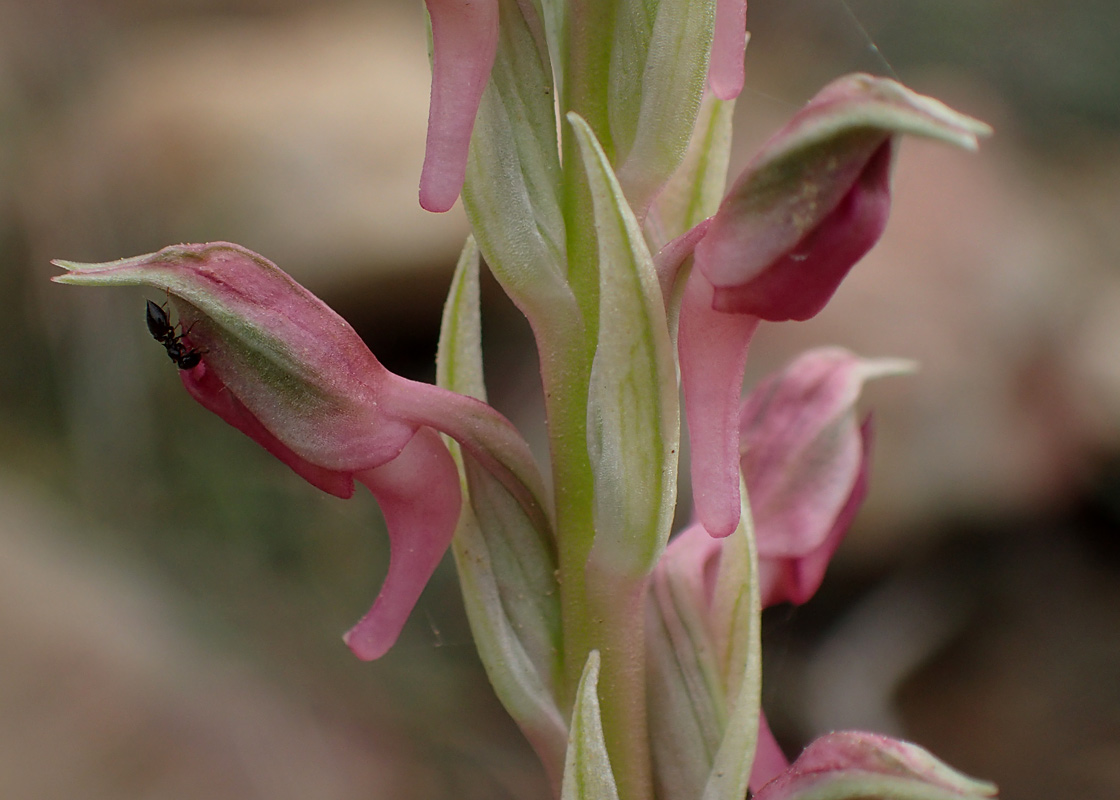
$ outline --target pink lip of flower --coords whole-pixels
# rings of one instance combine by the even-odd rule
[[[484,403],[396,376],[385,369],[348,324],[321,301],[264,258],[235,244],[219,243],[173,246],[152,254],[101,264],[54,263],[69,271],[54,281],[83,285],[147,285],[167,292],[202,359],[196,367],[178,372],[189,393],[205,407],[252,438],[318,488],[346,498],[352,493],[354,478],[365,484],[378,499],[388,526],[391,554],[388,576],[371,610],[345,638],[360,659],[380,658],[395,641],[413,605],[450,542],[458,520],[461,497],[458,470],[436,429],[455,438],[508,488],[538,525],[548,526],[542,510],[543,489],[528,449],[509,423]]]
[[[744,61],[747,39],[746,28],[747,0],[716,0],[716,12],[709,70],[709,83],[715,96],[721,100],[729,100],[738,96],[744,84]]]
[[[426,150],[420,183],[420,205],[428,211],[445,212],[452,207],[462,188],[473,126],[497,51],[499,6],[498,0],[425,0],[431,23],[433,46],[433,70]]]

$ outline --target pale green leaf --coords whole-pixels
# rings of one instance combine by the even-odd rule
[[[655,778],[660,797],[670,800],[741,800],[745,795],[753,759],[759,721],[760,661],[760,611],[755,550],[748,506],[744,505],[738,527],[727,539],[713,539],[699,526],[687,530],[666,552],[653,575],[647,607],[647,648],[649,668],[649,719]]]
[[[467,239],[458,261],[443,313],[436,361],[438,385],[485,401],[486,395],[483,373],[479,284],[479,252],[473,236]]]
[[[556,701],[558,661],[558,593],[554,585],[542,591],[540,576],[549,561],[544,547],[536,546],[538,539],[528,523],[516,524],[518,507],[492,478],[485,482],[499,502],[485,505],[480,511],[488,517],[485,528],[479,524],[474,511],[481,493],[478,483],[472,482],[471,503],[465,505],[452,547],[459,575],[464,603],[478,652],[497,697],[528,738],[555,783],[560,775],[568,734],[567,727]],[[499,507],[504,495],[506,509]]]
[[[466,499],[453,547],[467,614],[481,659],[500,700],[527,735],[555,782],[560,778],[568,729],[555,699],[559,668],[560,632],[558,589],[555,578],[556,560],[549,531],[540,529],[504,485],[452,442],[448,442],[459,465]],[[473,239],[468,239],[460,258],[445,307],[437,357],[437,382],[443,387],[484,400],[479,299],[479,257]]]
[[[726,725],[726,696],[718,650],[711,635],[703,589],[703,576],[689,564],[667,563],[671,548],[659,564],[649,593],[646,628],[649,723],[655,780],[660,798],[698,798],[707,780]]]
[[[658,195],[646,220],[646,229],[653,249],[657,249],[715,213],[725,193],[730,153],[734,100],[723,101],[706,91],[688,148],[682,163]]]

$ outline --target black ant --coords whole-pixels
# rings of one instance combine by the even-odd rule
[[[158,305],[152,301],[147,300],[146,321],[148,329],[155,340],[164,346],[169,357],[180,370],[190,370],[200,363],[202,353],[181,342],[183,336],[189,334],[189,330],[183,333],[176,333],[176,328],[181,326],[171,325],[166,307]]]

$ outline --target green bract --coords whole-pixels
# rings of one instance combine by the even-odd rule
[[[471,456],[454,447],[452,451],[460,465],[465,502],[453,545],[465,604],[479,654],[497,694],[532,743],[555,784],[559,781],[567,739],[567,726],[557,704],[561,650],[555,552],[550,531],[538,529],[507,490],[478,466]],[[437,362],[438,385],[484,400],[478,278],[478,250],[470,238],[461,256],[444,312]]]
[[[592,193],[599,247],[600,305],[598,340],[592,367],[588,405],[588,443],[595,483],[595,515],[596,535],[593,558],[610,564],[611,570],[628,575],[644,575],[651,569],[668,538],[676,497],[676,468],[679,446],[679,418],[675,366],[664,306],[653,265],[639,227],[589,126],[573,113],[568,117],[577,134]]]
[[[598,651],[592,651],[588,657],[578,689],[573,715],[564,773],[561,800],[619,800],[619,794],[614,781],[610,760],[605,744],[600,716],[600,707],[597,693],[600,661]]]

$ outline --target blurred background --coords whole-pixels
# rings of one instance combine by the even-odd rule
[[[466,225],[460,210],[428,216],[416,204],[429,84],[419,0],[0,0],[0,528],[0,797],[42,800],[85,798],[546,798],[547,788],[529,750],[492,696],[472,648],[451,564],[442,565],[395,650],[372,665],[355,661],[338,638],[372,602],[388,559],[381,517],[367,494],[345,502],[320,494],[186,397],[166,356],[145,330],[140,291],[86,291],[49,284],[51,257],[93,262],[144,253],[178,241],[234,240],[271,258],[344,314],[391,370],[431,381],[439,312]],[[886,236],[814,322],[763,329],[751,358],[752,381],[806,347],[836,343],[866,355],[917,358],[922,372],[870,386],[864,405],[876,415],[877,442],[870,500],[813,603],[767,612],[765,704],[789,753],[829,728],[866,727],[914,739],[959,768],[1000,783],[1006,800],[1120,797],[1120,48],[1120,6],[1105,0],[942,0],[755,0],[750,7],[747,87],[738,104],[734,168],[826,81],[856,69],[895,77],[995,126],[978,156],[907,140],[895,174],[895,205]],[[491,284],[485,294],[487,372],[494,403],[537,439],[543,426],[526,326]]]

